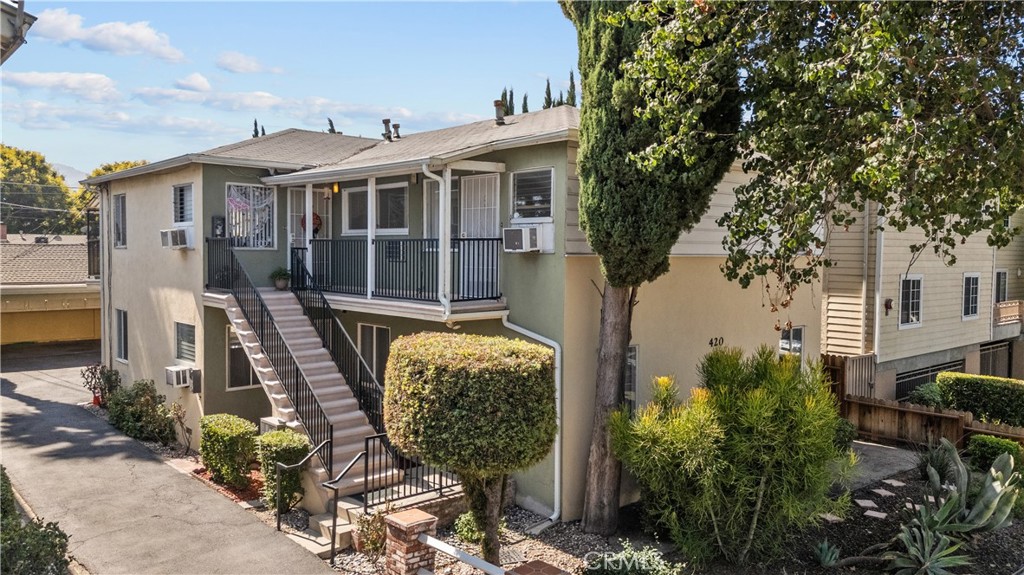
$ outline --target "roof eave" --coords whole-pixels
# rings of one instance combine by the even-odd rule
[[[578,140],[578,130],[574,128],[567,128],[545,133],[503,140],[460,150],[447,155],[420,158],[353,168],[342,168],[320,171],[314,174],[301,172],[261,178],[266,185],[321,184],[349,180],[362,179],[370,176],[379,177],[407,174],[420,171],[425,162],[430,169],[437,169],[445,164],[500,150],[572,140]]]
[[[131,177],[156,173],[173,169],[192,163],[268,169],[295,170],[310,169],[315,165],[286,162],[254,160],[250,159],[215,156],[200,154],[187,154],[165,160],[99,176],[79,181],[83,185],[94,185]]]

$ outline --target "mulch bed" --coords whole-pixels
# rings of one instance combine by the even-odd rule
[[[238,487],[217,483],[213,481],[211,473],[203,466],[191,472],[197,477],[219,492],[237,502],[247,502],[258,500],[262,497],[262,490],[264,483],[264,477],[260,470],[250,470],[248,485],[242,487]]]

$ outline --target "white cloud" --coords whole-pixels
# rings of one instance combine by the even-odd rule
[[[182,51],[172,46],[168,35],[157,31],[144,21],[129,23],[117,21],[104,23],[84,28],[82,16],[68,12],[66,8],[42,10],[32,29],[31,36],[52,40],[62,44],[78,43],[89,50],[100,52],[107,52],[119,55],[147,55],[174,62],[184,60],[184,55]]]
[[[175,87],[183,90],[187,90],[199,92],[209,92],[211,88],[210,82],[201,74],[197,72],[189,75],[184,78],[180,79],[175,82]]]
[[[231,111],[244,110],[259,111],[284,108],[287,100],[266,92],[197,92],[189,90],[160,88],[142,88],[133,92],[137,99],[152,105],[157,105],[173,102],[198,104],[221,110]]]
[[[120,99],[120,95],[113,80],[104,74],[92,73],[49,72],[3,72],[3,79],[5,84],[19,88],[32,89],[41,89],[71,95],[77,98],[97,102],[110,102]]]
[[[135,115],[119,110],[112,110],[86,106],[61,106],[35,100],[14,103],[4,102],[3,113],[5,122],[14,122],[24,129],[43,130],[67,130],[71,128],[88,128],[137,134],[156,134],[190,138],[205,137],[225,138],[239,134],[238,126],[227,126],[215,121],[174,115]]]
[[[247,73],[259,73],[268,72],[278,74],[283,72],[282,68],[268,67],[254,57],[243,54],[239,52],[229,51],[220,54],[216,62],[217,67],[230,72],[242,74]]]

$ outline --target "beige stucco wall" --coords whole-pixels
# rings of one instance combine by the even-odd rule
[[[186,407],[194,425],[200,412],[198,397],[186,388],[173,388],[165,384],[165,366],[190,365],[175,358],[175,322],[196,325],[196,368],[202,369],[204,364],[203,306],[201,301],[204,286],[202,237],[199,225],[204,219],[202,196],[202,168],[197,165],[190,165],[168,173],[149,175],[111,182],[109,192],[102,197],[104,214],[110,216],[113,194],[126,193],[126,216],[127,244],[125,248],[112,248],[110,217],[102,218],[104,249],[102,277],[107,288],[102,319],[104,325],[103,360],[120,371],[126,382],[142,379],[154,379],[159,393],[165,395],[167,403],[180,402]],[[192,183],[196,249],[176,250],[161,248],[159,230],[173,228],[172,204],[172,186]],[[115,308],[128,311],[128,362],[115,359],[116,333],[113,321]]]
[[[725,279],[719,269],[722,259],[710,257],[672,257],[670,273],[640,288],[632,325],[632,343],[638,345],[638,404],[650,400],[650,382],[654,376],[673,375],[684,394],[698,383],[696,369],[700,359],[709,349],[712,338],[721,338],[725,345],[751,350],[762,344],[777,346],[779,334],[775,329],[776,316],[762,303],[762,291],[754,288],[745,290]],[[592,282],[602,287],[603,281],[596,257],[580,256],[567,258],[565,289],[564,447],[563,464],[563,519],[572,520],[581,517],[587,458],[592,426],[594,383],[597,366],[598,337],[600,321],[600,295]],[[819,286],[801,288],[795,295],[796,300],[789,310],[778,318],[781,322],[792,321],[794,326],[804,326],[804,359],[815,360],[820,347]]]

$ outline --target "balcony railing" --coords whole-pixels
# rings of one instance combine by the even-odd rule
[[[230,241],[226,238],[206,238],[207,253],[206,258],[207,266],[206,289],[231,290],[235,272],[235,268],[232,264],[232,255],[230,251]]]
[[[95,278],[100,276],[100,249],[99,226],[99,214],[97,210],[93,209],[87,209],[85,214],[86,220],[87,254],[87,272],[89,277]]]
[[[1020,323],[1024,314],[1021,307],[1024,307],[1024,302],[1017,300],[999,302],[995,304],[993,312],[993,325],[998,326],[1016,323]]]
[[[372,297],[422,301],[438,301],[439,239],[381,239],[374,239],[374,265]],[[451,240],[451,278],[452,302],[499,299],[501,295],[499,280],[501,238],[461,238]],[[366,296],[368,289],[367,240],[363,238],[350,239],[315,239],[311,241],[312,279],[315,287],[325,292],[362,296]]]

